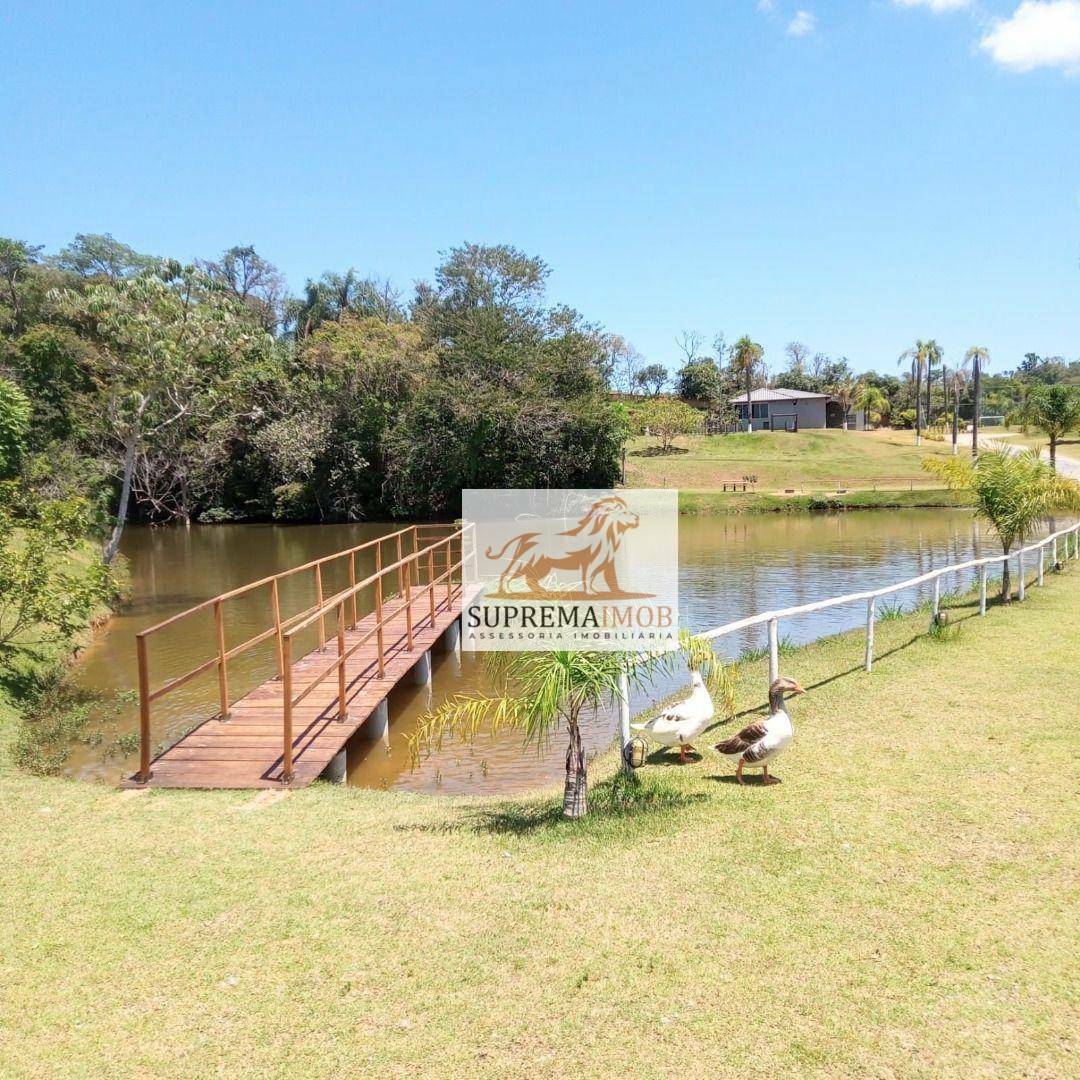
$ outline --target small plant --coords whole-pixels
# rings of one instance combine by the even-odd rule
[[[899,601],[892,601],[884,604],[879,608],[877,617],[879,622],[887,622],[899,620],[905,617],[907,612],[903,604]]]
[[[103,741],[100,725],[117,714],[130,695],[100,695],[67,683],[64,669],[59,664],[39,677],[28,690],[21,723],[12,752],[14,763],[34,775],[45,776],[57,775],[64,768],[74,744],[97,745]]]
[[[930,639],[939,643],[944,643],[957,640],[961,636],[962,627],[951,622],[945,613],[941,613],[932,621],[928,631]]]
[[[755,648],[751,647],[744,650],[738,657],[738,662],[743,663],[752,663],[760,661],[768,657],[769,651],[767,647]]]

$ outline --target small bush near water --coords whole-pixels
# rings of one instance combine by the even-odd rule
[[[104,741],[103,725],[118,713],[131,694],[102,695],[74,686],[67,680],[65,670],[58,666],[34,678],[25,691],[21,726],[11,754],[16,765],[35,775],[45,776],[58,774],[67,762],[74,744],[99,745]],[[107,749],[106,755],[131,752],[133,736],[126,734],[118,737]],[[133,741],[136,749],[138,738],[136,734]]]

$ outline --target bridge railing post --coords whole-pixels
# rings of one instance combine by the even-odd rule
[[[412,576],[411,569],[407,562],[404,583],[404,593],[407,636],[407,645],[410,652],[413,648],[413,626],[412,593],[411,580]]]
[[[446,602],[447,610],[451,608],[452,600],[453,564],[452,547],[452,535],[446,539]]]
[[[282,626],[278,578],[271,578],[271,600],[274,623],[277,666],[279,679],[283,676],[284,666],[282,647]]]
[[[136,638],[140,711],[140,764],[138,781],[145,784],[150,778],[150,702],[149,679],[146,638],[139,633]]]
[[[293,772],[292,745],[293,740],[292,731],[293,686],[292,643],[291,637],[286,634],[283,644],[285,666],[283,678],[283,742],[282,765],[282,782],[286,784],[292,780]]]
[[[213,606],[216,632],[218,655],[217,660],[218,671],[220,718],[223,720],[227,719],[229,712],[229,693],[225,642],[224,619],[221,601],[216,599]]]
[[[377,654],[378,674],[381,679],[385,674],[384,633],[383,624],[383,590],[382,583],[383,577],[382,568],[381,549],[376,547],[376,574],[374,584],[374,600],[376,627]]]
[[[346,675],[345,652],[345,604],[343,600],[338,606],[337,639],[338,658],[337,662],[338,676],[338,697],[339,701],[338,714],[339,721],[344,721],[347,715],[346,706]]]
[[[428,549],[428,579],[429,610],[431,626],[434,629],[436,618],[436,598],[435,594],[436,586],[434,559],[434,545]]]
[[[324,601],[322,571],[321,562],[317,562],[314,569],[316,593],[316,602],[320,613],[318,621],[318,639],[320,651],[325,649],[326,637],[325,618],[322,611]]]
[[[404,579],[403,553],[402,534],[399,532],[395,538],[396,542],[396,561],[398,565],[398,593],[401,597],[405,595]]]
[[[356,576],[356,570],[355,551],[351,551],[349,557],[349,573],[350,587],[352,591],[351,596],[351,623],[350,628],[355,630],[358,620],[356,585],[357,581]]]

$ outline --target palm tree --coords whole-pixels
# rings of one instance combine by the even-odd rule
[[[746,432],[752,431],[752,413],[751,398],[753,379],[760,369],[764,353],[763,347],[754,342],[748,335],[744,335],[732,346],[730,364],[733,371],[743,376],[746,393]]]
[[[848,413],[853,401],[858,397],[862,388],[861,383],[851,376],[844,376],[829,386],[829,391],[841,404],[843,411],[842,430],[848,430]]]
[[[927,372],[927,383],[929,383],[929,369],[930,347],[933,343],[918,339],[912,347],[904,351],[900,356],[898,361],[901,365],[910,361],[911,365],[912,377],[915,383],[916,423],[915,445],[920,447],[923,422],[922,395],[921,391],[923,372]]]
[[[976,515],[989,522],[1001,541],[1005,555],[1010,552],[1014,544],[1022,545],[1042,522],[1055,512],[1080,509],[1080,483],[1060,476],[1034,452],[1012,453],[1005,451],[983,452],[977,459],[930,457],[923,460],[924,469],[943,478],[950,488],[968,490],[974,495]],[[1001,601],[1010,603],[1010,568],[1007,560],[1003,565]]]
[[[940,366],[942,370],[942,383],[944,389],[945,383],[945,375],[943,361],[943,351],[940,345],[933,338],[925,343],[926,355],[927,359],[926,366],[927,373],[926,378],[926,408],[925,417],[927,426],[931,426],[931,392],[933,381],[933,374],[934,368]]]
[[[885,393],[878,387],[864,383],[860,385],[860,391],[855,403],[857,408],[863,410],[868,417],[876,417],[876,423],[881,423],[888,416],[890,409],[890,402]]]
[[[970,347],[965,354],[964,361],[970,368],[973,384],[973,396],[974,400],[972,420],[972,457],[976,458],[978,454],[978,441],[981,405],[981,376],[983,367],[989,363],[990,358],[988,349],[984,347]]]
[[[602,708],[615,699],[623,676],[631,689],[650,686],[657,674],[670,672],[681,654],[694,669],[700,670],[715,700],[718,696],[730,714],[733,708],[734,681],[730,670],[715,656],[707,640],[680,634],[681,651],[644,656],[615,651],[599,652],[574,650],[485,654],[487,670],[493,693],[455,696],[421,718],[409,741],[414,762],[421,753],[437,749],[446,733],[470,742],[484,726],[491,731],[517,730],[528,744],[544,745],[555,729],[564,724],[568,735],[563,806],[564,817],[577,818],[587,813],[587,768],[581,732],[582,715]]]
[[[950,381],[952,392],[951,423],[952,435],[952,455],[958,455],[959,416],[959,404],[967,379],[967,374],[965,368],[968,362],[965,356],[964,366],[954,369],[951,374]]]
[[[1062,437],[1080,426],[1080,388],[1062,384],[1038,386],[1031,394],[1028,400],[1028,410],[1031,423],[1049,436],[1049,456],[1051,468],[1057,470],[1056,454],[1058,442]]]

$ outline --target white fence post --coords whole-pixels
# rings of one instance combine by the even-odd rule
[[[865,651],[865,669],[868,673],[872,670],[874,643],[875,613],[876,603],[876,598],[870,597],[867,602],[866,640]]]
[[[769,677],[770,687],[775,680],[779,678],[779,654],[778,631],[778,619],[769,619],[768,626],[769,652]]]
[[[986,564],[984,563],[978,567],[979,581],[979,610],[980,616],[985,616],[987,608],[987,578],[988,574]]]
[[[1058,558],[1058,549],[1056,535],[1052,541],[1051,552],[1051,569],[1053,573],[1057,570]]]
[[[628,747],[631,739],[630,724],[629,679],[624,670],[618,677],[618,709],[620,750],[621,766],[623,770],[629,770]]]
[[[1044,583],[1045,546],[1040,546],[1039,551],[1037,581],[1037,585],[1041,587]]]
[[[940,614],[940,586],[941,578],[939,576],[934,578],[932,589],[932,620],[934,623],[938,622]]]

